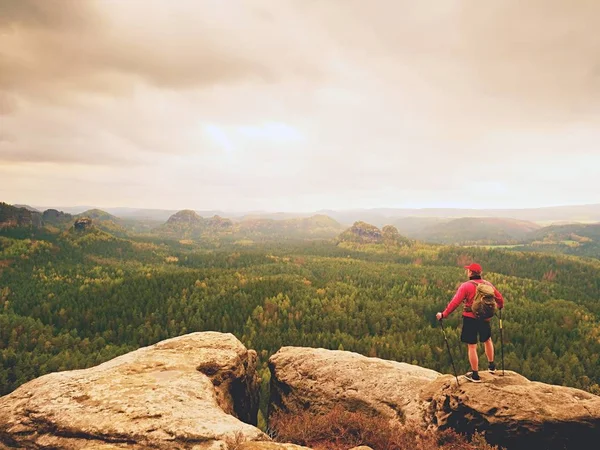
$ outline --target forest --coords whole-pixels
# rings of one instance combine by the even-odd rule
[[[0,229],[0,395],[7,394],[31,379],[50,372],[90,367],[134,349],[189,332],[210,330],[232,333],[259,354],[263,389],[268,390],[268,357],[284,345],[348,350],[371,356],[416,364],[445,373],[453,372],[436,313],[444,308],[465,276],[462,266],[476,260],[484,267],[484,277],[496,285],[505,297],[503,345],[500,341],[497,318],[492,323],[499,364],[502,349],[505,369],[516,371],[532,380],[575,387],[600,395],[600,261],[575,256],[491,248],[428,244],[403,238],[392,226],[379,235],[377,227],[355,224],[354,231],[348,230],[333,239],[297,238],[252,241],[181,239],[139,235],[118,236],[93,226],[84,230],[16,227]],[[468,369],[466,350],[460,342],[460,312],[456,312],[444,323],[459,375]]]

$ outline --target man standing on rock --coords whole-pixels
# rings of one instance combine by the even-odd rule
[[[494,348],[491,336],[491,327],[490,322],[491,318],[485,319],[478,319],[471,309],[477,288],[477,284],[482,283],[488,284],[493,288],[498,308],[502,309],[504,305],[504,301],[500,292],[490,283],[482,279],[482,268],[478,263],[473,263],[465,267],[469,281],[463,283],[458,289],[455,295],[443,312],[439,312],[435,315],[438,321],[449,316],[460,304],[464,302],[462,331],[460,340],[468,345],[468,356],[472,371],[467,373],[465,376],[469,381],[476,382],[482,382],[477,369],[479,364],[477,349],[477,339],[479,336],[479,342],[484,343],[485,351],[489,364],[488,368],[489,372],[494,373],[496,369],[494,361]]]

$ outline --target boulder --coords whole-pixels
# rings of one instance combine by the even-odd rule
[[[146,448],[163,449],[228,450],[228,443],[252,440],[271,440],[255,426],[258,407],[259,380],[256,371],[256,352],[247,350],[233,335],[213,332],[194,333],[163,341],[121,356],[93,368],[48,374],[23,385],[9,395],[0,398],[0,448],[115,449],[119,448],[138,449]]]
[[[49,374],[25,384],[0,400],[0,449],[21,448],[58,448],[68,450],[164,449],[183,450],[305,450],[309,448],[292,444],[276,443],[255,427],[258,408],[259,379],[256,373],[256,352],[247,349],[231,334],[203,332],[173,338],[119,357],[93,368]],[[272,374],[270,413],[280,410],[293,413],[302,410],[316,414],[328,412],[336,406],[402,423],[408,420],[433,431],[450,428],[465,434],[483,432],[488,442],[513,450],[590,448],[591,443],[600,442],[600,397],[577,389],[530,381],[514,372],[496,373],[480,372],[483,383],[470,383],[462,376],[458,386],[454,377],[409,364],[370,358],[351,352],[309,348],[284,347],[268,360]]]
[[[367,357],[352,352],[310,348],[284,347],[270,358],[271,384],[270,414],[281,409],[285,411],[306,410],[315,413],[328,412],[334,405],[340,405],[351,411],[357,411],[400,421],[411,419],[422,425],[424,415],[429,406],[429,402],[423,400],[420,394],[422,389],[440,376],[438,372],[409,364]]]
[[[513,371],[506,371],[504,376],[500,373],[479,372],[483,383],[472,383],[463,378],[458,388],[453,376],[440,377],[423,390],[422,400],[430,403],[429,416],[431,426],[441,429],[452,428],[459,432],[470,434],[476,431],[484,432],[487,441],[514,450],[546,449],[548,450],[590,448],[591,443],[600,442],[600,397],[577,389],[531,381]]]

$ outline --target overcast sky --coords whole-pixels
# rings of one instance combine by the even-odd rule
[[[596,0],[265,0],[0,0],[0,201],[38,205],[79,205],[240,210],[302,211],[378,207],[445,207],[512,208],[600,202],[600,3]]]

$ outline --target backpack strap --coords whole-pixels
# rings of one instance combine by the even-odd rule
[[[472,312],[472,308],[470,306],[466,306],[465,304],[464,311],[467,312]],[[476,289],[478,285],[480,284],[472,280],[469,280],[469,283],[475,286]]]

